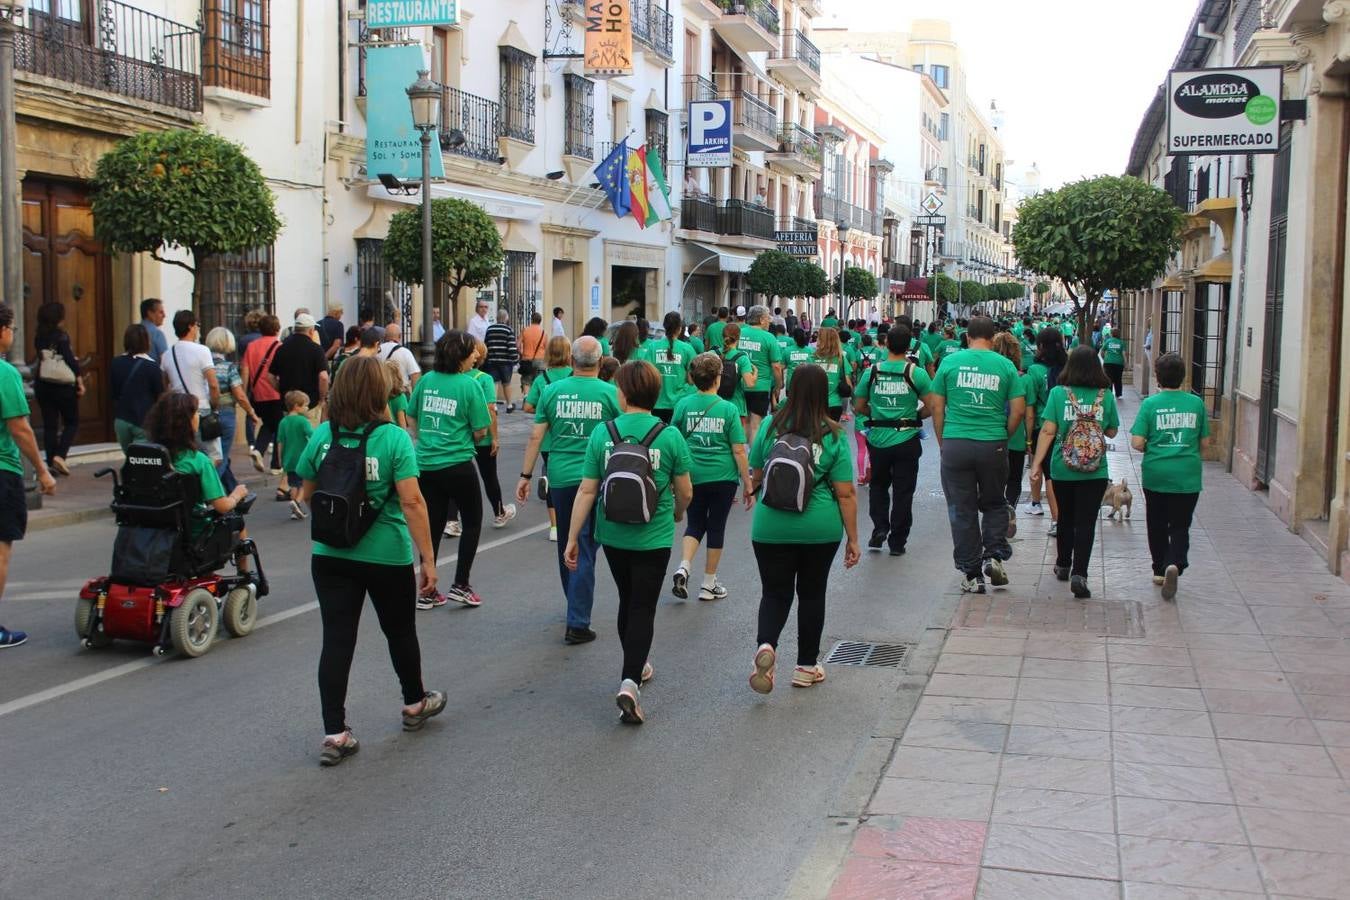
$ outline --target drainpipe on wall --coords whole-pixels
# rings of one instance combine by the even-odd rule
[[[1245,315],[1251,204],[1253,195],[1255,156],[1248,153],[1245,158],[1244,174],[1240,180],[1240,201],[1243,229],[1240,253],[1241,267],[1238,284],[1236,328],[1234,334],[1234,363],[1230,375],[1229,404],[1229,436],[1226,469],[1229,474],[1233,472],[1238,421],[1238,389],[1245,343]]]

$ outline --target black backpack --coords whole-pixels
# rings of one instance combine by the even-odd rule
[[[785,433],[776,438],[767,456],[764,467],[761,502],[769,508],[790,512],[801,513],[805,511],[815,482],[814,471],[815,464],[812,443],[808,438],[794,433]]]
[[[651,445],[666,426],[658,421],[639,443],[624,442],[613,420],[606,422],[606,427],[614,445],[607,461],[600,489],[604,513],[607,520],[614,523],[639,525],[651,523],[659,500],[650,452]]]
[[[717,395],[724,399],[734,399],[736,389],[740,381],[740,377],[737,362],[745,354],[738,352],[733,352],[722,357],[722,374]]]
[[[865,427],[872,428],[912,429],[922,427],[922,420],[918,419],[880,420],[870,417],[876,413],[873,405],[873,396],[877,382],[882,376],[891,377],[897,377],[895,373],[883,370],[879,366],[874,368],[868,385],[867,399],[871,413]],[[909,362],[900,376],[906,381],[914,395],[919,399],[919,391],[912,377],[912,372],[917,363]]]
[[[311,500],[311,535],[313,540],[331,547],[344,549],[356,546],[374,522],[382,507],[371,504],[367,490],[366,449],[369,437],[384,422],[369,423],[361,432],[343,432],[333,428],[332,442],[317,472],[317,486]],[[345,447],[340,442],[343,437],[358,439],[357,447]]]

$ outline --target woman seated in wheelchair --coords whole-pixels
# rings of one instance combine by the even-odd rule
[[[150,441],[166,448],[175,471],[199,479],[201,502],[193,512],[192,538],[196,538],[210,525],[211,517],[229,515],[248,494],[248,489],[240,484],[231,493],[226,494],[213,461],[198,449],[199,415],[196,397],[176,392],[162,394],[146,416],[145,427]],[[248,538],[243,528],[237,533],[240,540]],[[240,572],[246,569],[246,561],[241,559]]]

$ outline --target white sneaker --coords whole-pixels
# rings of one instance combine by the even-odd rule
[[[961,587],[963,593],[982,594],[986,594],[986,585],[982,576],[977,575],[970,577],[965,577],[962,582]]]
[[[726,599],[729,593],[726,587],[720,583],[715,582],[712,586],[704,585],[701,587],[698,600],[702,601],[714,601]]]
[[[264,472],[266,468],[262,454],[257,449],[251,449],[249,453],[252,464],[256,471],[260,473]]]
[[[682,566],[677,568],[672,578],[672,593],[676,598],[684,600],[688,598],[688,582],[689,572]]]
[[[459,537],[462,533],[462,525],[458,519],[447,522],[444,532],[444,536],[451,537]]]
[[[1165,569],[1164,581],[1161,592],[1163,599],[1171,601],[1176,597],[1178,585],[1178,579],[1180,574],[1179,569],[1176,565],[1170,565]]]
[[[557,526],[550,526],[548,533],[548,541],[556,543],[559,539]]]
[[[774,672],[776,660],[776,652],[772,645],[766,643],[760,645],[754,657],[752,672],[749,679],[750,686],[755,693],[767,694],[772,691],[774,684]]]
[[[516,506],[513,504],[508,504],[503,507],[502,513],[494,517],[494,527],[499,529],[505,527],[517,514]]]
[[[654,676],[654,668],[649,659],[644,664],[641,674],[641,683],[644,685],[650,681],[651,681]]]
[[[621,712],[620,721],[626,724],[643,724],[644,718],[640,705],[640,688],[630,679],[624,679],[616,696],[616,703]]]
[[[303,520],[307,518],[307,513],[297,500],[290,501],[291,513],[290,519],[294,520]]]
[[[1039,502],[1031,502],[1029,509],[1029,514],[1033,516],[1043,516],[1044,512],[1043,505]]]

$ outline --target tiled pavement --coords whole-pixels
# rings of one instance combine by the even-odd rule
[[[1136,494],[1134,518],[1124,523],[1103,521],[1092,567],[1093,600],[1080,604],[1049,572],[1053,552],[1042,520],[1023,517],[1008,590],[962,601],[930,681],[875,791],[830,894],[831,898],[912,898],[1214,900],[1260,897],[1350,899],[1350,588],[1328,573],[1322,559],[1217,465],[1208,465],[1188,570],[1176,603],[1163,602],[1150,579],[1137,458],[1123,429],[1110,460],[1112,475],[1127,477]],[[1130,419],[1138,397],[1127,398],[1121,414]]]

